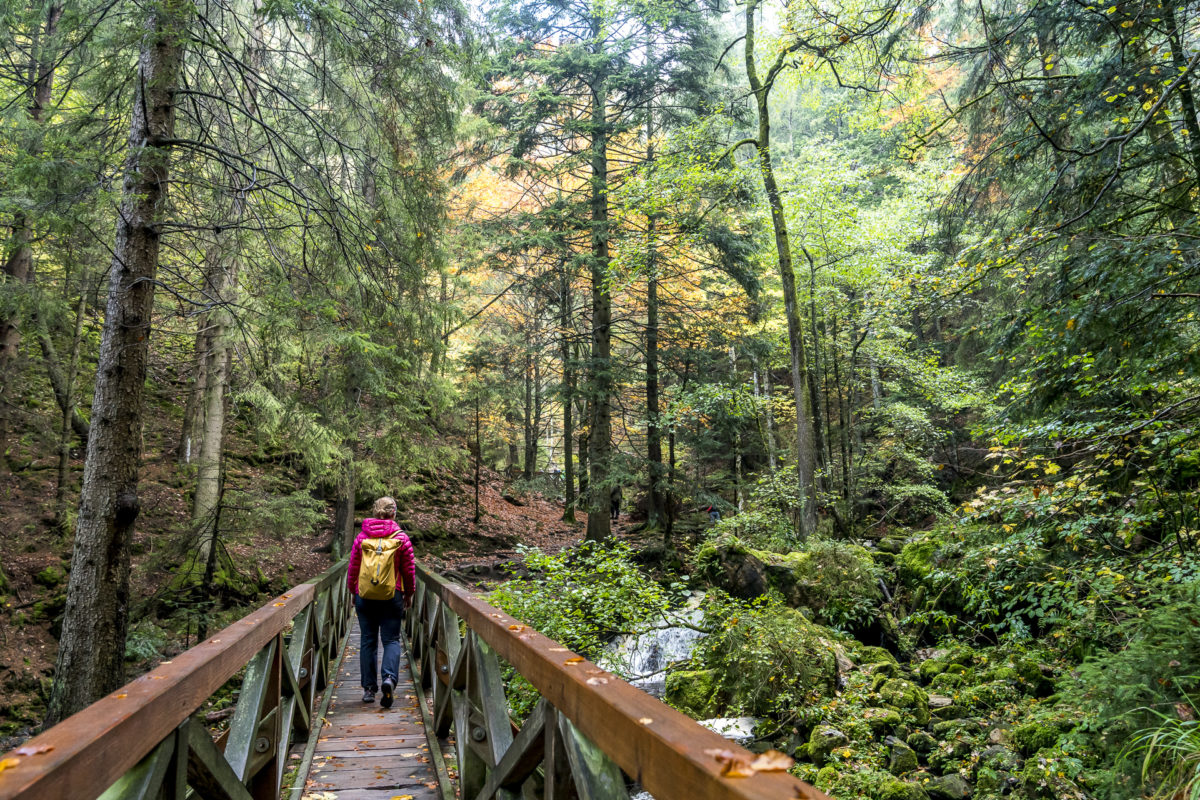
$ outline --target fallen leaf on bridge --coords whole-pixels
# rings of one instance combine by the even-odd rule
[[[7,769],[15,767],[20,763],[20,760],[16,758],[9,758],[0,760],[0,774]]]
[[[574,656],[565,660],[563,665],[573,665],[584,661],[583,657],[578,656]]]
[[[25,756],[30,756],[45,753],[54,750],[54,745],[44,744],[39,745],[28,745],[17,748],[14,752],[18,755]]]
[[[607,678],[599,677],[591,677],[587,679],[586,683],[590,685],[604,685],[609,682]]]
[[[389,799],[392,800],[413,800],[414,795],[396,795]]]
[[[522,631],[526,630],[527,626],[523,625],[515,624],[508,626],[508,629],[512,631]]]
[[[638,720],[640,724],[644,725],[648,725],[652,723],[654,719],[647,717],[643,717]]]

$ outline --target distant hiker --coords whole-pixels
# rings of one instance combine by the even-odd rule
[[[715,506],[710,504],[705,510],[708,513],[710,525],[720,520],[720,512]]]
[[[610,493],[610,510],[612,522],[617,522],[619,516],[621,503],[623,496],[620,485],[613,487]]]
[[[375,501],[372,511],[373,517],[365,519],[351,549],[347,579],[360,627],[360,671],[364,703],[373,703],[380,685],[377,681],[377,658],[379,641],[383,640],[381,707],[391,708],[397,682],[401,649],[399,639],[404,613],[415,591],[415,559],[411,541],[395,521],[398,506],[393,498],[383,497]]]

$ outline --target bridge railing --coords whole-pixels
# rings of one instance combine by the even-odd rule
[[[41,734],[0,759],[0,800],[89,800],[107,798],[184,800],[190,786],[197,796],[217,800],[277,800],[292,738],[320,727],[313,708],[314,698],[329,682],[346,632],[350,609],[344,560],[313,580],[296,587],[204,641]],[[204,703],[244,667],[245,671],[230,728],[216,741],[194,716]]]
[[[824,794],[785,772],[748,769],[755,756],[462,589],[426,571],[418,569],[418,591],[407,619],[411,660],[418,681],[432,698],[433,723],[439,738],[453,731],[459,780],[458,800],[515,800],[518,796],[562,800],[620,800],[628,797],[626,775],[660,800],[726,800],[828,800]],[[511,721],[501,678],[501,658],[529,681],[542,699],[518,731]]]

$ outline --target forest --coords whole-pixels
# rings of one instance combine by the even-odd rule
[[[752,747],[795,757],[792,773],[839,800],[1200,798],[1200,151],[1200,5],[1192,0],[978,0],[133,0],[0,0],[0,750],[17,744],[342,558],[375,497],[392,495],[423,564],[459,575],[482,568],[489,600],[588,658],[610,653],[616,636],[676,624],[686,606],[703,637],[687,657],[664,666],[665,701],[696,719],[753,717]],[[527,713],[530,698],[514,683],[511,714]]]

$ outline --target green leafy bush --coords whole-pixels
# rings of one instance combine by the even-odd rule
[[[594,544],[585,541],[575,548],[551,555],[534,548],[520,548],[531,577],[514,579],[501,584],[488,595],[490,602],[574,651],[593,659],[617,633],[632,631],[664,616],[671,597],[660,585],[639,571],[632,559],[632,550],[623,543]]]
[[[693,660],[714,671],[727,710],[787,720],[818,706],[816,700],[834,690],[837,677],[836,650],[840,645],[836,633],[811,622],[798,611],[778,603],[762,602],[743,603],[709,593],[706,608],[706,620],[715,630],[698,647]]]

